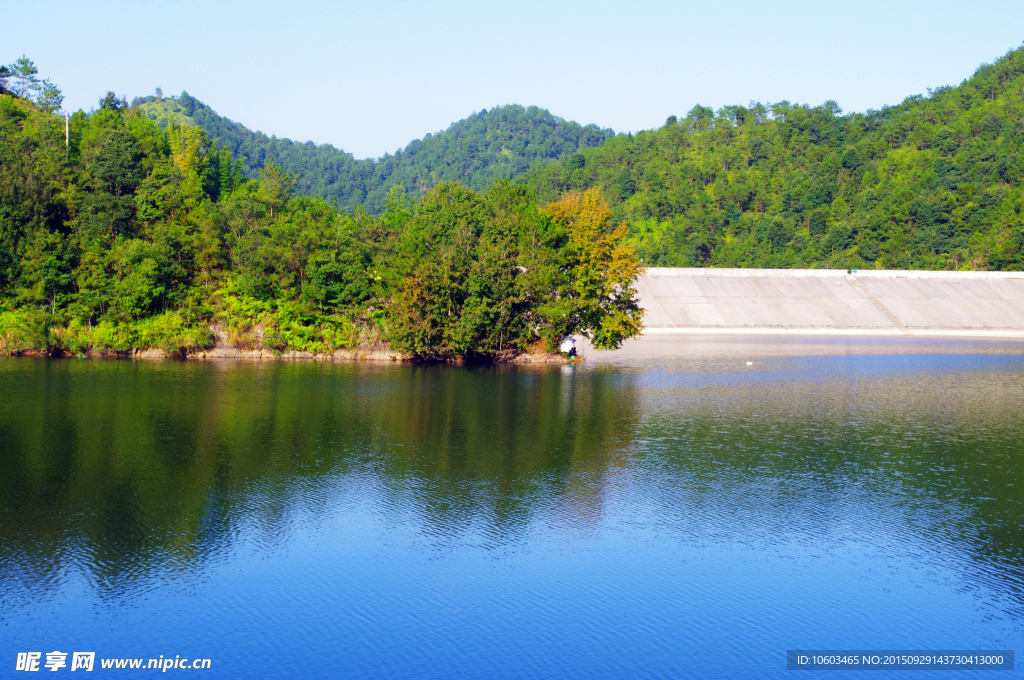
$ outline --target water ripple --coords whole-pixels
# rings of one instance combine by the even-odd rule
[[[775,677],[786,672],[769,661],[792,647],[1020,647],[1024,609],[1024,359],[1014,354],[903,354],[763,356],[751,370],[728,357],[582,366],[566,371],[276,364],[271,366],[121,365],[0,360],[0,464],[0,624],[18,649],[58,648],[74,641],[125,655],[204,650],[223,667],[250,669],[259,657],[261,672],[286,678],[321,673],[326,658],[348,677]]]

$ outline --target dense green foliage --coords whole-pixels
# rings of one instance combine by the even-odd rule
[[[223,141],[235,156],[246,155],[243,173],[253,174],[269,157],[300,174],[298,193],[326,196],[344,206],[365,205],[372,213],[382,210],[387,190],[399,184],[415,197],[440,180],[455,179],[481,191],[497,177],[517,177],[547,202],[569,192],[597,186],[610,199],[615,221],[629,224],[630,242],[648,264],[658,266],[719,266],[968,269],[1024,269],[1024,228],[1021,220],[1024,129],[1024,51],[1015,50],[956,87],[944,87],[881,110],[843,115],[835,101],[814,107],[786,102],[724,107],[716,111],[696,105],[683,120],[672,115],[661,129],[614,137],[609,132],[562,122],[542,110],[507,107],[475,115],[379,161],[356,161],[332,148],[268,138],[217,116],[192,98],[139,100],[143,109],[162,122],[181,115]]]
[[[298,175],[297,193],[317,196],[348,210],[361,205],[374,215],[382,211],[391,187],[402,186],[409,196],[418,198],[438,182],[457,181],[477,191],[486,190],[495,180],[520,176],[533,162],[550,160],[604,143],[614,133],[610,130],[563,120],[540,108],[511,105],[481,111],[451,125],[446,131],[413,141],[393,155],[387,154],[379,159],[355,160],[351,155],[328,144],[299,143],[253,131],[218,114],[185,92],[179,97],[149,96],[132,102],[164,129],[171,123],[200,126],[217,144],[242,161],[242,173],[254,179],[268,161]]]
[[[1024,269],[1024,221],[1021,217],[1024,165],[1024,48],[980,69],[959,87],[944,87],[881,110],[844,115],[833,101],[816,108],[784,102],[769,105],[729,106],[716,111],[697,105],[681,121],[671,116],[661,129],[613,138],[599,148],[586,149],[557,163],[535,166],[524,180],[545,200],[586,187],[600,187],[611,202],[616,220],[629,223],[630,240],[647,264],[657,266],[911,268],[928,269]]]
[[[258,180],[248,180],[228,149],[217,149],[203,129],[170,122],[165,129],[109,92],[96,112],[72,116],[70,144],[65,148],[64,120],[17,96],[0,94],[0,352],[47,348],[67,353],[152,347],[182,351],[213,345],[218,331],[235,347],[322,352],[381,343],[408,354],[440,358],[552,347],[563,334],[577,332],[592,336],[598,346],[614,346],[638,331],[641,312],[627,291],[640,270],[634,255],[620,245],[626,231],[611,229],[607,207],[593,191],[542,209],[525,189],[500,179],[483,195],[456,182],[439,182],[412,205],[397,185],[387,194],[384,213],[373,218],[363,209],[343,213],[319,197],[293,196],[297,177],[272,163],[263,164]]]
[[[502,179],[483,196],[457,183],[441,183],[425,195],[414,216],[390,206],[384,221],[400,223],[387,259],[391,262],[394,294],[389,317],[389,334],[395,348],[414,354],[463,354],[521,349],[536,338],[552,349],[562,336],[585,329],[597,347],[615,347],[639,332],[640,311],[632,295],[619,293],[630,288],[641,271],[633,251],[622,247],[626,229],[610,230],[610,210],[596,192],[575,193],[541,211],[526,191]]]
[[[641,313],[629,288],[640,272],[634,251],[650,265],[963,269],[1024,269],[1024,48],[982,68],[958,87],[944,87],[877,111],[844,115],[833,101],[814,107],[783,102],[711,109],[699,106],[657,130],[622,136],[560,120],[542,110],[507,107],[482,112],[379,160],[357,161],[330,146],[301,145],[248,131],[188,96],[127,101],[107,92],[96,111],[72,115],[67,148],[58,90],[24,56],[0,73],[0,214],[0,352],[49,347],[66,352],[151,346],[180,350],[211,345],[220,331],[233,346],[318,351],[379,344],[418,356],[451,357],[550,346],[564,333],[585,333],[599,346],[615,346],[638,332]]]

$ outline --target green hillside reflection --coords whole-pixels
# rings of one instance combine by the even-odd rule
[[[1010,599],[1005,606],[1019,611],[1024,489],[1021,360],[1017,357],[909,357],[777,359],[756,372],[714,366],[691,371],[625,368],[525,369],[343,365],[308,363],[228,364],[0,360],[0,594],[10,602],[45,596],[77,574],[111,597],[145,591],[152,579],[164,580],[230,556],[243,530],[257,533],[269,552],[323,517],[341,513],[415,531],[432,551],[511,549],[529,542],[532,534],[588,536],[602,529],[612,507],[627,506],[656,540],[689,545],[734,541],[770,545],[836,542],[844,530],[935,546],[935,561],[966,554]]]

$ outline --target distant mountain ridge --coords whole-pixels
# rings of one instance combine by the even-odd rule
[[[481,111],[452,124],[446,131],[411,141],[405,148],[377,159],[356,159],[350,154],[329,144],[302,143],[252,130],[221,115],[185,91],[178,97],[151,96],[132,100],[145,115],[165,128],[171,122],[199,127],[237,159],[243,159],[243,173],[254,178],[269,160],[298,176],[297,193],[318,196],[349,210],[361,205],[374,214],[383,210],[386,195],[392,187],[400,184],[413,199],[441,181],[456,180],[475,190],[487,189],[496,179],[521,176],[532,164],[566,157],[583,149],[597,147],[616,134],[610,129],[566,121],[541,108],[509,105]]]
[[[898,105],[844,115],[835,100],[815,107],[782,101],[712,109],[698,105],[681,118],[670,116],[661,128],[620,136],[564,160],[534,166],[519,181],[532,189],[543,204],[570,192],[596,187],[609,199],[616,223],[628,223],[631,244],[649,266],[686,267],[831,268],[1024,270],[1024,47],[980,67],[959,85],[930,89],[928,95],[911,95]]]
[[[496,178],[509,177],[529,188],[543,205],[574,191],[596,188],[608,199],[616,223],[628,224],[631,245],[650,266],[1024,270],[1024,47],[979,68],[959,85],[940,87],[879,110],[845,114],[834,100],[817,106],[781,101],[711,109],[697,104],[681,118],[672,114],[660,128],[615,136],[610,131],[566,122],[541,109],[510,106],[481,112],[380,159],[359,161],[329,145],[299,144],[252,132],[219,116],[186,94],[176,99],[140,101],[140,107],[156,120],[185,115],[238,156],[248,156],[245,172],[251,176],[270,158],[299,177],[299,192],[324,197],[352,210],[362,204],[371,213],[381,212],[388,189],[401,184],[414,199],[440,180],[457,180],[476,190],[486,190]]]

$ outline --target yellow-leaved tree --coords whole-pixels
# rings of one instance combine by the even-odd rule
[[[197,127],[189,127],[182,123],[175,124],[173,120],[168,127],[167,135],[173,161],[180,171],[186,174],[194,174],[198,177],[207,166],[208,162],[208,156],[212,148],[212,144],[209,137],[205,131]]]
[[[542,306],[541,314],[548,322],[547,342],[549,346],[562,335],[579,334],[589,338],[597,349],[617,349],[624,340],[638,336],[642,331],[643,310],[638,303],[635,283],[644,270],[635,252],[625,242],[629,232],[626,225],[613,226],[611,209],[598,190],[593,188],[582,192],[571,193],[546,207],[545,211],[555,225],[566,231],[567,243],[561,250],[557,272],[554,277],[552,293]]]

